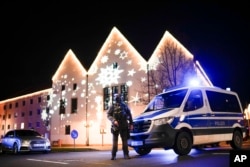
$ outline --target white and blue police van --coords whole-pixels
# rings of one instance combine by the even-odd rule
[[[188,155],[193,147],[208,144],[224,142],[230,143],[230,146],[234,149],[241,149],[246,132],[244,115],[240,100],[236,92],[226,90],[216,87],[206,87],[200,86],[198,87],[185,87],[168,89],[155,96],[147,106],[143,113],[142,113],[133,119],[133,129],[130,133],[130,138],[128,141],[128,145],[134,149],[139,155],[145,155],[150,153],[153,148],[173,149],[176,154],[181,155]]]

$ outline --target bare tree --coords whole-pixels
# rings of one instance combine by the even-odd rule
[[[149,98],[143,100],[147,102],[155,95],[163,91],[164,89],[177,86],[184,85],[186,84],[188,78],[196,74],[195,71],[193,59],[187,52],[183,47],[181,47],[176,43],[172,41],[168,41],[160,50],[157,60],[157,63],[154,62],[153,64],[149,65],[148,72],[148,83],[144,83],[142,87],[142,92],[146,93],[147,92],[149,96]]]

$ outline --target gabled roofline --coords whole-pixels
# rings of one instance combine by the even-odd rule
[[[56,80],[54,79],[57,78],[60,73],[61,69],[63,69],[65,64],[66,64],[66,60],[67,61],[71,58],[72,60],[73,58],[75,62],[77,67],[81,68],[81,70],[83,74],[84,75],[88,74],[87,73],[86,69],[85,69],[79,60],[71,49],[69,49],[60,65],[59,66],[55,74],[53,75],[52,80],[52,81]]]
[[[50,88],[42,90],[27,94],[19,96],[12,98],[7,99],[2,101],[0,101],[0,105],[2,103],[4,103],[12,101],[16,101],[16,100],[30,97],[44,93],[48,93],[53,90],[51,89],[53,88]]]
[[[140,54],[133,46],[125,37],[116,27],[113,27],[113,28],[110,33],[106,40],[102,46],[100,50],[97,55],[97,56],[94,61],[91,65],[87,73],[91,75],[95,73],[94,71],[95,69],[95,64],[97,64],[97,62],[101,57],[106,50],[106,46],[107,47],[109,43],[115,35],[118,35],[125,43],[129,45],[129,46],[132,50],[132,52],[134,52],[140,57],[138,58],[142,60],[141,61],[145,62],[146,65],[147,62],[146,61]]]

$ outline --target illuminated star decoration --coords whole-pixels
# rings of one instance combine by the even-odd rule
[[[108,56],[106,55],[102,57],[101,60],[101,61],[103,64],[107,62],[108,60]]]
[[[106,68],[101,68],[101,70],[96,79],[96,80],[99,81],[99,85],[100,83],[103,87],[108,86],[109,86],[114,83],[117,84],[118,84],[118,80],[120,77],[120,73],[121,73],[125,70],[119,70],[119,65],[118,67],[114,69],[112,64],[111,66],[110,66],[106,66]]]
[[[129,65],[133,64],[132,63],[132,60],[128,60],[127,63]]]
[[[138,93],[137,91],[136,96],[131,96],[132,100],[128,102],[131,103],[129,102],[134,102],[135,105],[140,102],[140,96],[139,98]]]
[[[145,82],[146,80],[145,76],[144,78],[143,76],[141,79],[141,82]]]
[[[136,73],[134,69],[128,71],[128,76],[132,76]]]

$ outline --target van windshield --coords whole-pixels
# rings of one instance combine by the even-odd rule
[[[157,110],[173,108],[177,108],[181,106],[183,100],[186,94],[188,89],[181,89],[183,90],[178,90],[170,92],[167,92],[156,96],[152,99],[147,108],[145,111],[146,112],[154,111]]]

